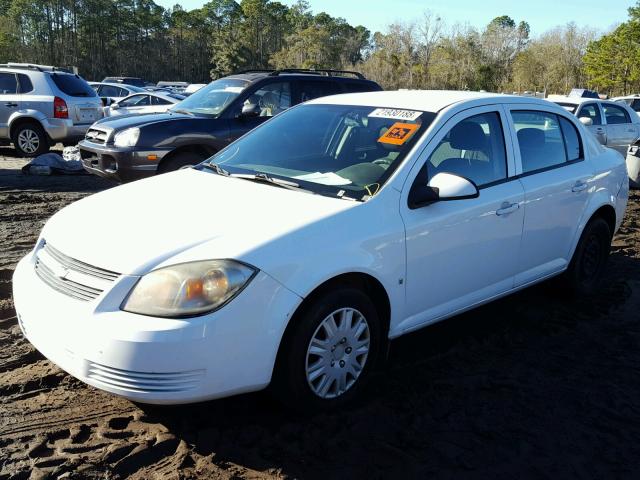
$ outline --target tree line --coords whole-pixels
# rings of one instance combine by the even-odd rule
[[[107,75],[138,76],[151,81],[178,80],[201,83],[238,70],[254,68],[325,68],[358,70],[387,88],[465,89],[504,92],[536,91],[550,93],[566,93],[571,87],[590,87],[608,95],[640,91],[640,1],[629,9],[629,18],[610,33],[600,36],[594,30],[569,23],[532,38],[528,23],[499,15],[483,28],[457,24],[449,25],[438,15],[428,11],[412,22],[391,24],[382,32],[372,33],[362,25],[352,26],[346,20],[323,13],[313,13],[307,0],[300,0],[291,6],[269,0],[211,0],[198,9],[187,11],[178,5],[166,10],[151,0],[0,0],[0,62],[25,62],[78,68],[85,79],[98,80]]]

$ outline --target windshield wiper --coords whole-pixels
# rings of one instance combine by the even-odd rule
[[[238,173],[236,174],[230,174],[230,176],[234,178],[238,178],[261,183],[264,183],[292,190],[296,190],[308,192],[315,193],[302,187],[297,183],[290,181],[272,177],[264,173],[248,174],[244,174]]]
[[[203,167],[209,169],[213,171],[217,174],[224,176],[230,176],[230,173],[215,163],[211,162],[207,162],[202,164]]]

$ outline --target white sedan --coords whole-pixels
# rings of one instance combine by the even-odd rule
[[[176,93],[154,92],[148,93],[136,93],[114,103],[109,106],[104,107],[105,117],[121,115],[135,114],[156,113],[166,112],[170,108],[187,97]]]
[[[273,392],[295,408],[324,409],[342,405],[359,392],[392,339],[557,275],[569,291],[587,294],[596,290],[608,257],[612,236],[621,223],[629,195],[624,159],[615,151],[602,147],[573,115],[544,100],[467,92],[388,91],[323,97],[284,111],[198,166],[120,186],[85,198],[61,210],[47,222],[33,250],[18,264],[13,279],[15,305],[23,334],[42,353],[71,374],[93,386],[136,401],[163,404],[194,402],[272,387]]]

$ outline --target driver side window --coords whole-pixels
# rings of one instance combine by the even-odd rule
[[[289,82],[275,82],[266,85],[253,93],[245,100],[245,104],[249,103],[258,105],[260,110],[259,117],[271,117],[291,107],[291,91]]]
[[[499,115],[496,111],[477,115],[464,119],[457,124],[448,132],[428,158],[427,167],[429,178],[433,178],[438,173],[445,172],[455,174],[471,180],[479,187],[506,179],[507,175],[506,152],[502,127]]]

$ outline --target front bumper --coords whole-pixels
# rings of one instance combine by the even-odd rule
[[[133,147],[117,147],[110,145],[97,144],[83,139],[78,145],[80,152],[82,164],[86,171],[119,182],[127,182],[149,177],[155,175],[159,164],[163,157],[172,150],[140,149]],[[149,155],[154,155],[157,160],[149,160]]]
[[[118,306],[139,277],[122,275],[114,283],[112,288],[91,301],[77,300],[53,289],[39,278],[34,269],[35,255],[31,253],[18,263],[13,279],[13,295],[20,326],[26,338],[44,355],[70,374],[92,386],[138,402],[161,404],[191,403],[264,388],[270,381],[278,347],[287,322],[301,299],[263,272],[259,273],[237,298],[217,312],[189,319],[167,319],[144,316],[121,311]]]

